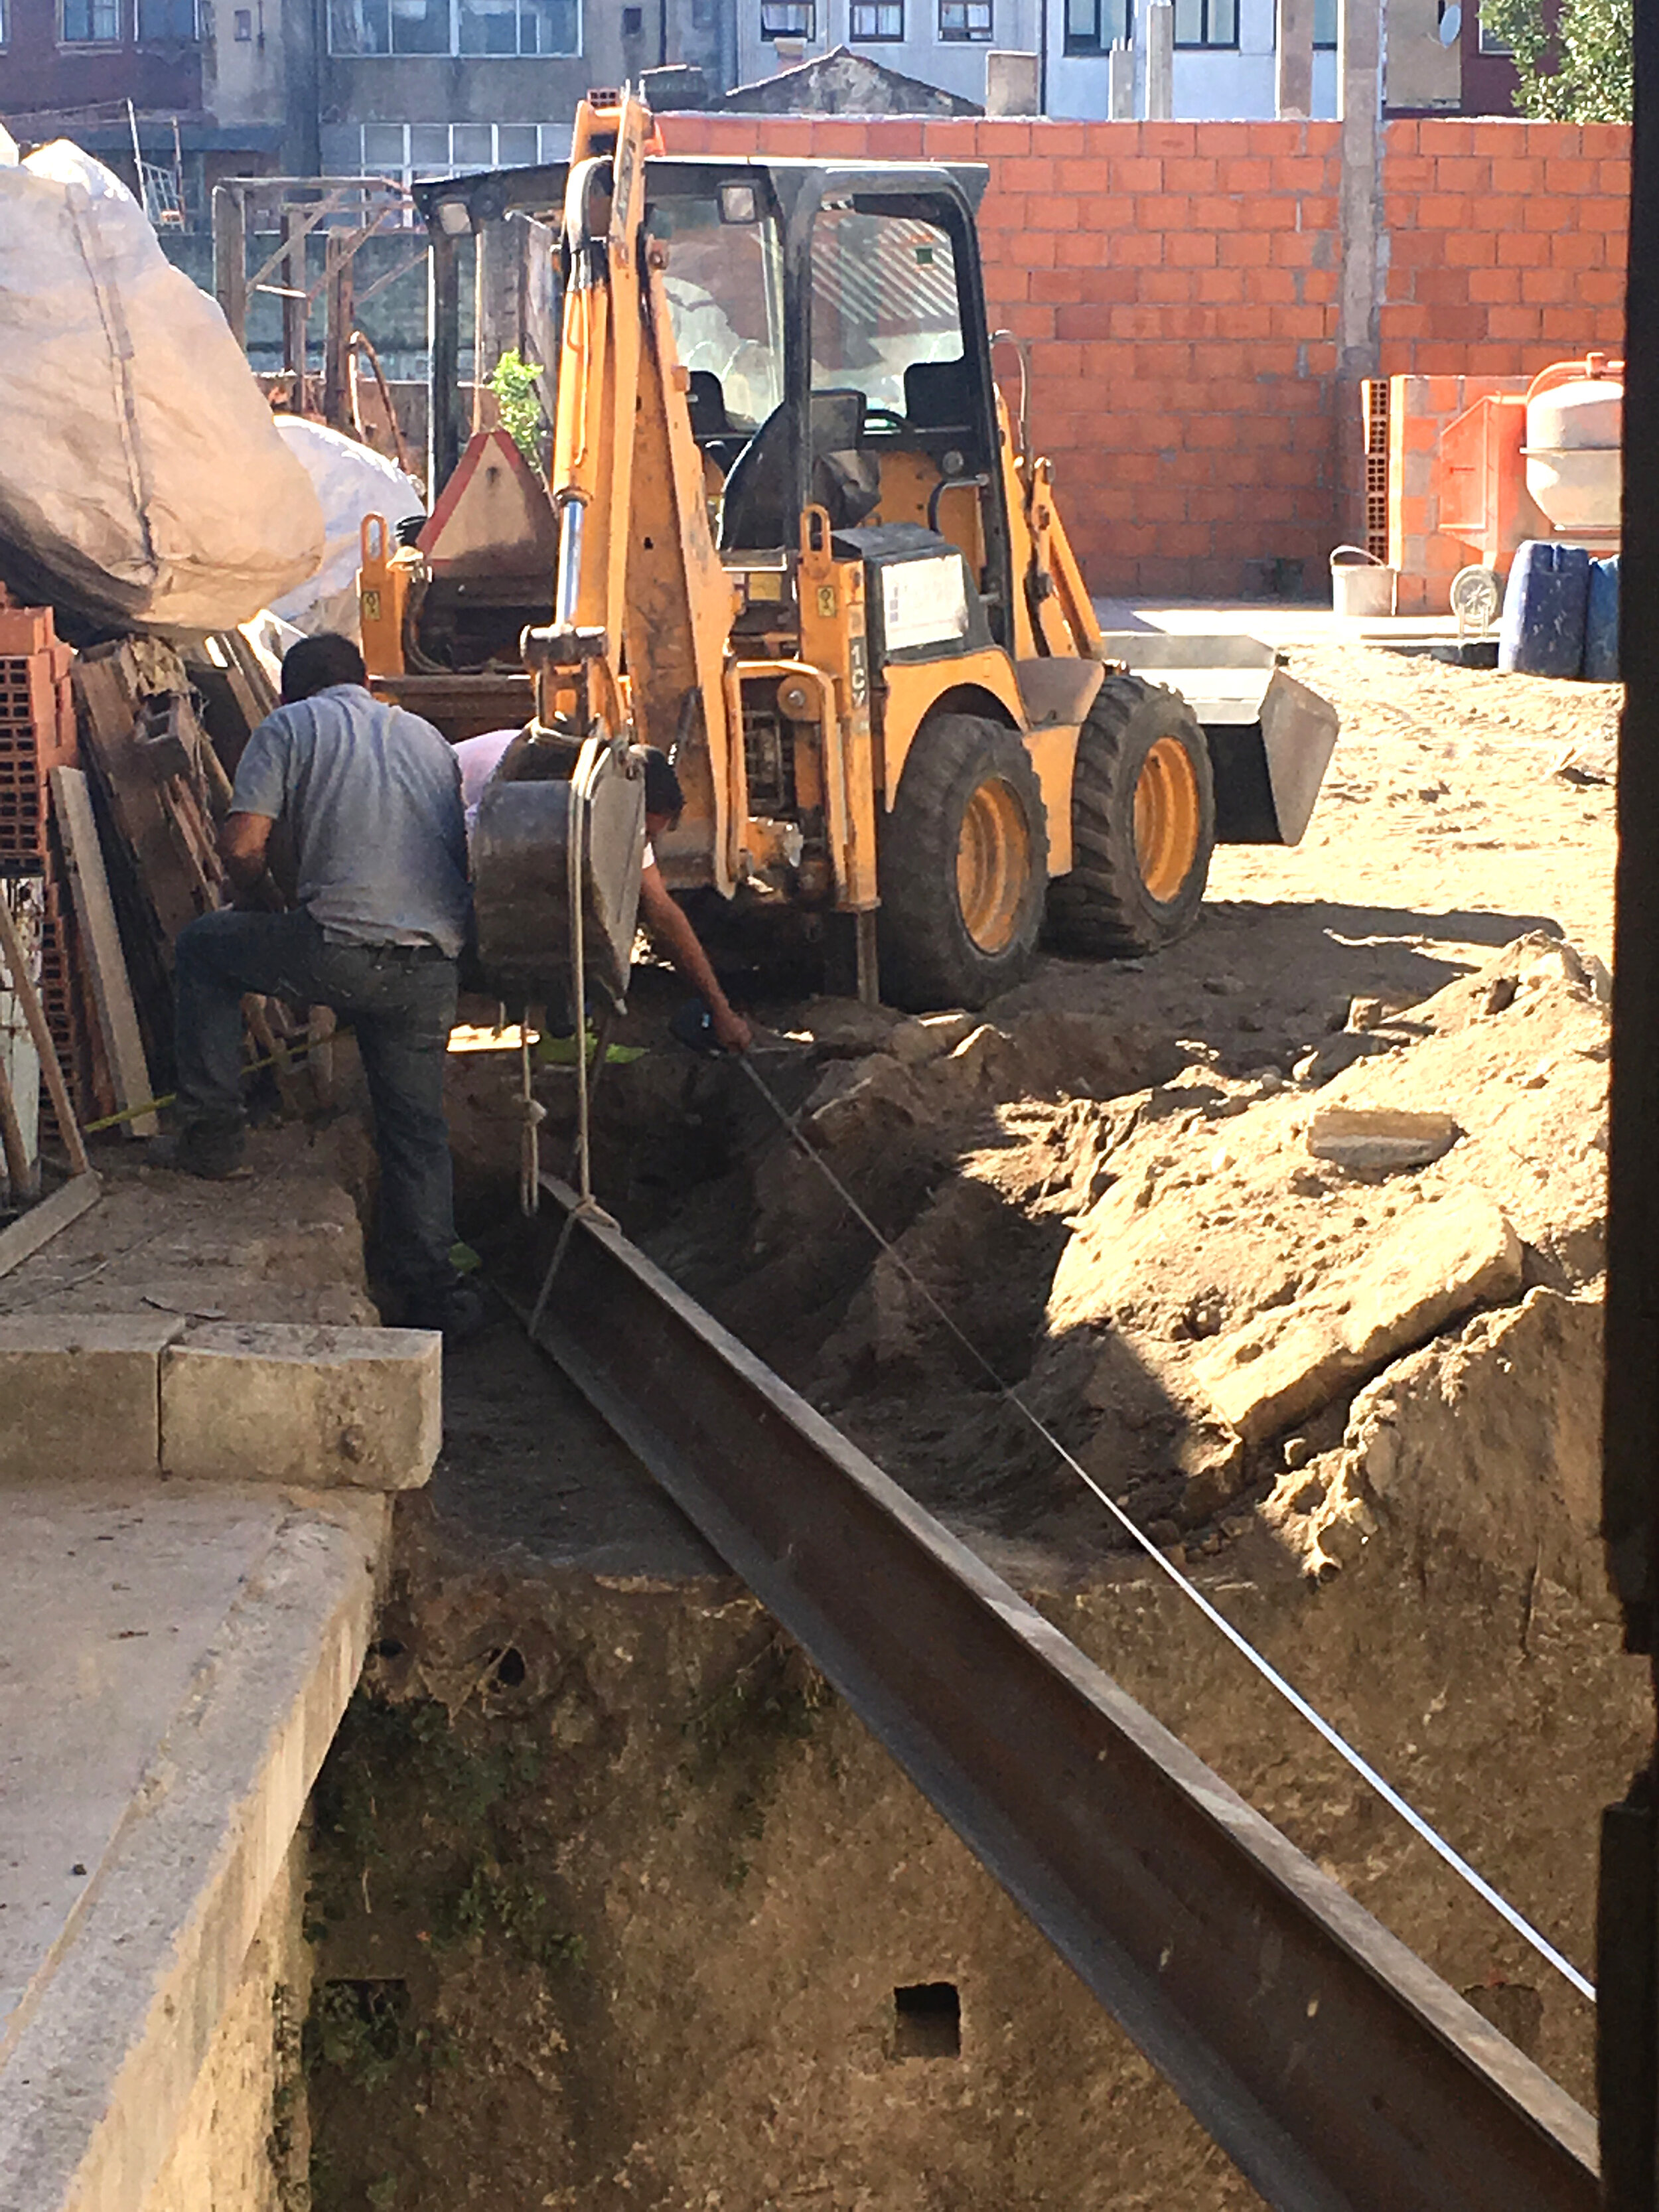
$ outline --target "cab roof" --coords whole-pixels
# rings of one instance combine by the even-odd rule
[[[647,190],[663,190],[682,175],[687,188],[704,179],[714,182],[761,175],[771,185],[774,197],[787,209],[804,197],[823,198],[844,191],[958,200],[970,216],[977,211],[989,177],[987,164],[900,161],[829,161],[806,157],[757,157],[671,154],[647,158]],[[470,228],[512,212],[557,214],[562,206],[568,163],[562,161],[532,167],[474,172],[415,185],[412,197],[429,228],[441,203],[460,203],[467,211]]]

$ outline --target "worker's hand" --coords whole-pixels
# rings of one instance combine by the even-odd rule
[[[714,1040],[722,1050],[743,1054],[749,1050],[752,1042],[752,1031],[749,1023],[727,1005],[710,1007],[710,1028]]]

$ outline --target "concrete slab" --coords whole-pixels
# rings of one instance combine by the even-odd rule
[[[435,1333],[413,1330],[228,1323],[195,1326],[165,1353],[161,1370],[161,1459],[168,1474],[196,1479],[286,1482],[320,1489],[343,1485],[383,1491],[418,1486],[428,1480],[441,1440],[441,1340]]]
[[[327,1499],[153,1484],[142,1487],[66,1484],[0,1496],[0,2205],[18,2212],[137,2212],[168,2149],[366,1650],[389,1509],[385,1499],[351,1492]]]
[[[1455,618],[1421,616],[1371,618],[1337,617],[1328,605],[1277,600],[1251,603],[1194,601],[1158,605],[1143,601],[1102,597],[1093,602],[1103,629],[1109,630],[1148,629],[1178,635],[1244,633],[1278,647],[1358,644],[1404,646],[1445,641],[1457,637]]]
[[[140,1313],[67,1316],[34,1313],[0,1316],[0,1403],[6,1415],[0,1427],[0,1480],[36,1481],[65,1474],[153,1477],[158,1469],[158,1364],[162,1351],[185,1326],[178,1316]]]

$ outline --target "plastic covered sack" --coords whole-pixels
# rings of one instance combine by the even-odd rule
[[[32,596],[125,625],[216,630],[241,622],[313,574],[323,554],[322,513],[306,471],[279,438],[263,395],[216,303],[167,261],[145,214],[117,178],[68,142],[58,141],[17,162],[15,146],[0,144],[0,360],[4,365],[4,424],[0,443],[0,568]]]
[[[425,514],[421,488],[386,456],[325,425],[301,417],[278,416],[274,422],[287,447],[305,465],[324,515],[325,544],[320,568],[309,581],[273,604],[271,611],[304,633],[334,630],[360,641],[360,620],[357,586],[362,520],[372,514],[383,517],[394,531],[400,520]]]

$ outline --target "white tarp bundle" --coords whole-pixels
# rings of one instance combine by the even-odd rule
[[[166,259],[145,214],[116,177],[65,140],[17,161],[15,146],[0,131],[0,532],[7,567],[33,591],[131,625],[210,629],[235,625],[309,577],[320,563],[324,536],[321,511],[307,471],[283,444],[260,390],[217,305]]]
[[[333,629],[358,640],[360,630],[357,586],[362,520],[370,514],[382,517],[395,534],[398,523],[425,513],[421,488],[385,456],[322,423],[295,416],[277,416],[275,422],[289,449],[304,464],[324,513],[325,544],[320,567],[310,580],[272,604],[271,612],[307,633]]]

